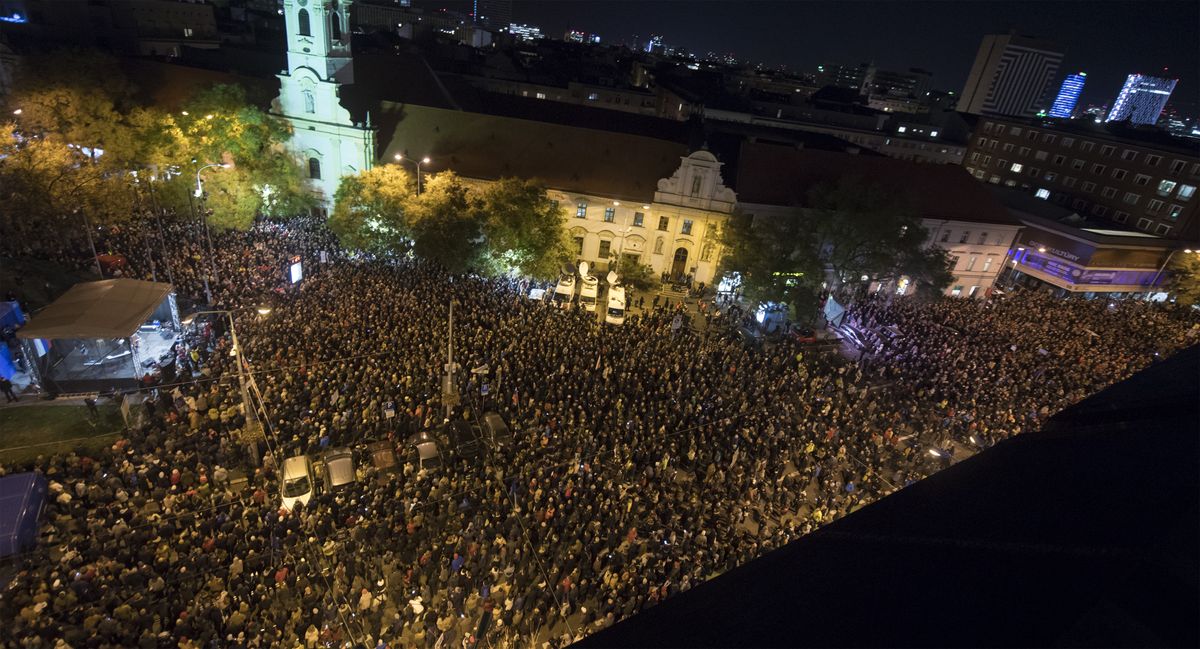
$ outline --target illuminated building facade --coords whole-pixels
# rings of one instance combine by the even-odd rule
[[[1049,112],[1049,117],[1064,118],[1070,118],[1078,101],[1086,80],[1086,72],[1068,75],[1060,89]]]
[[[1129,121],[1135,124],[1155,125],[1177,83],[1178,79],[1169,79],[1137,74],[1128,75],[1126,82],[1117,97],[1109,114],[1105,121]]]

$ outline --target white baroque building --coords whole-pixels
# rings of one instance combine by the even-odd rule
[[[287,69],[279,74],[280,93],[273,105],[273,112],[288,121],[294,130],[291,148],[301,159],[311,188],[328,208],[332,206],[332,201],[341,177],[371,168],[374,162],[376,136],[368,115],[366,123],[355,123],[347,109],[341,105],[340,88],[354,82],[354,68],[350,42],[351,38],[349,19],[353,0],[283,0],[282,7],[285,18],[287,38]]]

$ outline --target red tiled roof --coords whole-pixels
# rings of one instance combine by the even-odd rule
[[[911,162],[882,157],[872,157],[759,143],[742,143],[737,165],[735,190],[740,203],[792,206],[806,206],[808,191],[821,182],[834,182],[843,177],[854,176],[898,193],[917,209],[921,217],[991,223],[1019,224],[987,188],[970,176],[962,166]]]

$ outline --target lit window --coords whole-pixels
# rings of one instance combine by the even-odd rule
[[[1157,191],[1159,195],[1166,196],[1170,195],[1178,184],[1174,181],[1168,180],[1161,180]]]
[[[1036,193],[1037,197],[1044,200],[1049,199],[1050,195],[1050,190],[1043,188],[1039,188]]]
[[[598,100],[599,96],[597,92],[593,92],[588,95],[587,99],[591,101],[593,101]]]
[[[643,227],[644,215],[642,212],[635,212],[633,219],[633,226],[639,227]]]
[[[951,296],[957,297],[961,295],[964,287],[961,285],[956,285],[951,292]]]
[[[605,208],[604,217],[604,221],[609,223],[614,222],[615,214],[615,208],[609,207]]]
[[[988,272],[990,269],[994,261],[994,257],[988,256],[985,260],[984,265],[982,269],[983,272]]]
[[[685,235],[692,235],[693,221],[685,219],[682,225],[681,233]]]
[[[588,205],[586,201],[579,201],[577,204],[576,218],[586,218]]]
[[[1023,167],[1023,165],[1019,163],[1013,163],[1011,166],[1011,171],[1018,173],[1022,171]]]
[[[933,130],[930,134],[931,137],[937,137],[939,132],[937,130]]]
[[[1168,208],[1167,218],[1172,221],[1177,220],[1183,211],[1183,207],[1178,205],[1173,204]]]
[[[1178,198],[1182,200],[1189,200],[1194,194],[1196,190],[1196,186],[1186,185],[1181,185],[1178,192]]]
[[[538,99],[546,99],[546,94],[542,92],[537,92],[535,96],[537,100]]]
[[[899,126],[897,130],[899,134],[900,133],[904,133],[908,130],[906,126]]]

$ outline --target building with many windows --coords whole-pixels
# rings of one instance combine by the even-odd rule
[[[954,281],[946,290],[947,296],[983,297],[991,290],[1022,225],[1000,203],[994,195],[954,165],[928,165],[879,157],[807,149],[773,144],[748,142],[742,145],[738,157],[735,187],[740,211],[756,218],[768,218],[808,209],[808,191],[817,184],[835,182],[844,177],[855,177],[870,185],[880,186],[916,212],[929,234],[928,245],[944,248],[953,260]],[[902,281],[897,292],[909,292],[912,288]]]
[[[1068,75],[1064,80],[1048,114],[1050,117],[1061,118],[1071,118],[1076,105],[1086,81],[1086,72]]]
[[[1083,120],[1048,120],[984,117],[979,119],[963,164],[974,177],[984,182],[1017,188],[1068,208],[1086,217],[1172,239],[1196,240],[1200,225],[1197,215],[1200,199],[1195,195],[1200,182],[1200,146],[1157,131],[1134,128],[1118,123],[1095,125]]]
[[[979,115],[992,114],[1033,117],[1048,104],[1049,95],[1063,58],[1063,49],[1056,44],[1012,34],[984,36],[958,104],[958,111]]]
[[[1135,124],[1156,125],[1178,81],[1177,79],[1167,79],[1138,74],[1133,74],[1128,76],[1105,121],[1128,121]]]

